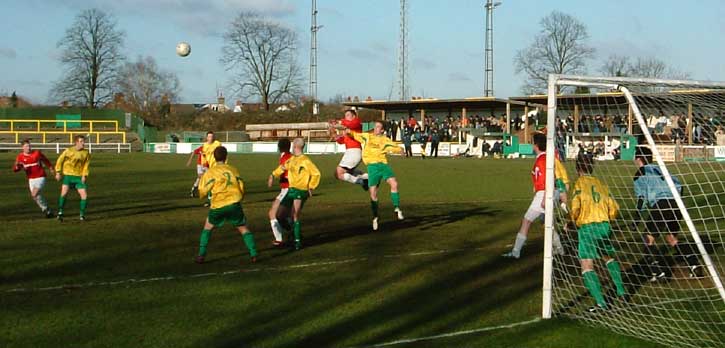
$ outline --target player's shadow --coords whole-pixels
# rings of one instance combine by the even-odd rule
[[[446,225],[458,222],[473,216],[483,216],[492,217],[497,215],[502,210],[492,209],[488,207],[480,206],[468,209],[449,211],[444,211],[437,213],[419,216],[408,216],[404,221],[393,221],[384,223],[383,226],[393,225],[397,228],[417,228],[422,231],[426,231],[442,227]]]

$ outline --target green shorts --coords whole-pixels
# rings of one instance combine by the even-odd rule
[[[241,204],[239,202],[215,209],[210,209],[208,215],[208,219],[210,223],[216,227],[222,226],[226,222],[232,223],[231,224],[236,227],[246,225],[246,220]]]
[[[386,181],[391,178],[395,177],[394,173],[389,165],[385,163],[372,163],[367,166],[368,174],[368,182],[369,186],[379,186],[382,181]]]
[[[87,184],[83,183],[82,178],[81,176],[65,175],[63,177],[62,185],[66,185],[70,187],[68,188],[75,189],[87,189]]]
[[[615,253],[615,249],[612,244],[610,238],[611,230],[609,222],[603,222],[599,223],[592,223],[586,224],[578,228],[578,236],[579,240],[578,251],[580,259],[598,259],[601,255],[600,251],[602,251],[608,256],[613,257]]]
[[[308,191],[301,190],[293,188],[289,188],[285,196],[281,201],[280,204],[288,208],[292,207],[294,200],[301,200],[303,206],[307,199],[308,199],[309,195]]]

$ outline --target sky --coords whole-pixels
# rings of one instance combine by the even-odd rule
[[[219,62],[224,33],[239,11],[254,10],[296,31],[299,38],[298,62],[304,67],[305,87],[308,80],[311,0],[0,0],[2,15],[0,29],[0,96],[14,92],[36,103],[49,103],[49,88],[62,74],[57,44],[78,13],[84,9],[97,8],[115,16],[119,28],[125,32],[124,52],[133,61],[139,56],[153,56],[162,69],[176,73],[181,81],[181,102],[198,103],[213,101],[220,89],[230,102],[236,99],[229,88],[231,75]],[[570,14],[586,24],[590,36],[589,44],[596,49],[595,59],[589,61],[589,73],[596,75],[604,59],[613,54],[635,57],[657,57],[675,68],[689,73],[692,79],[725,81],[725,0],[701,0],[686,2],[679,0],[621,0],[595,1],[567,0],[497,0],[503,2],[494,13],[494,93],[500,98],[520,95],[524,76],[515,72],[513,59],[517,51],[526,47],[538,32],[540,19],[555,10]],[[324,101],[337,95],[389,99],[396,77],[396,69],[399,23],[399,0],[317,0],[318,24],[324,26],[318,33],[318,98]],[[411,95],[440,98],[459,98],[483,95],[484,0],[409,0],[408,29]],[[184,59],[175,55],[175,45],[181,41],[190,42],[192,54]]]

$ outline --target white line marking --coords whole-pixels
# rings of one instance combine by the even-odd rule
[[[353,348],[370,348],[390,346],[394,345],[421,342],[419,341],[433,340],[471,334],[503,329],[507,329],[532,324],[541,321],[541,318],[535,318],[530,320],[496,326],[492,326],[469,330],[459,331],[424,337],[404,339],[371,345],[352,347]]]
[[[371,260],[377,258],[397,258],[423,256],[470,251],[479,251],[491,248],[464,248],[460,249],[425,251],[402,254],[394,254],[370,257],[363,257],[339,260],[314,262],[294,265],[262,267],[257,268],[204,273],[181,275],[175,275],[153,277],[140,279],[132,278],[123,280],[111,281],[93,281],[85,283],[71,284],[66,284],[48,287],[28,288],[15,288],[2,291],[5,293],[24,293],[39,292],[68,289],[81,289],[93,287],[110,286],[139,283],[146,283],[162,281],[202,278],[217,276],[225,276],[235,274],[268,271],[280,271],[302,269],[359,262]]]

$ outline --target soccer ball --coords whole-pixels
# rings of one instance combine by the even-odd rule
[[[176,48],[176,52],[179,56],[184,57],[188,56],[190,54],[191,50],[190,45],[185,42],[181,42],[177,44]]]

